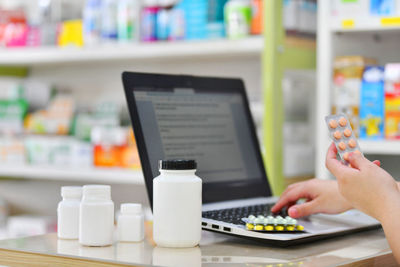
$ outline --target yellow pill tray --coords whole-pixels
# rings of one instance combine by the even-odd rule
[[[304,233],[305,231],[302,225],[297,224],[297,220],[295,220],[289,217],[283,218],[279,216],[275,217],[271,216],[266,217],[260,216],[260,215],[256,217],[251,215],[247,218],[242,218],[242,220],[245,224],[245,228],[250,231],[262,232],[269,233]]]

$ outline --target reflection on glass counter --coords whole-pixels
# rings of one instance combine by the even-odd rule
[[[199,246],[193,248],[179,249],[156,247],[151,237],[151,231],[147,231],[147,238],[142,242],[134,243],[122,242],[106,247],[86,247],[79,244],[77,240],[58,240],[56,234],[52,234],[0,241],[0,264],[12,265],[12,260],[27,259],[32,253],[40,257],[35,259],[38,263],[43,262],[49,263],[53,259],[60,266],[60,259],[64,265],[68,265],[68,260],[74,263],[82,259],[82,265],[76,266],[87,266],[87,260],[93,260],[100,264],[103,260],[110,264],[125,264],[137,266],[145,265],[166,266],[243,266],[255,267],[318,266],[332,266],[353,262],[357,260],[375,257],[375,263],[379,264],[380,257],[384,258],[387,263],[394,260],[382,230],[375,230],[348,236],[285,248],[270,246],[247,240],[204,231],[202,235],[202,240]],[[10,251],[17,252],[12,258],[4,255],[9,255]],[[53,256],[64,256],[59,258]]]

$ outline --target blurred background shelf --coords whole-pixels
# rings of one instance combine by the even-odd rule
[[[62,63],[106,61],[119,60],[152,60],[156,60],[176,58],[186,58],[190,59],[198,57],[220,58],[229,57],[252,56],[260,56],[263,48],[263,37],[253,37],[240,40],[226,40],[192,41],[169,42],[126,44],[107,44],[95,47],[88,47],[84,48],[70,47],[63,48],[55,47],[25,48],[20,48],[4,49],[0,50],[0,65],[24,65],[51,64]]]
[[[30,66],[48,64],[73,63],[86,62],[101,62],[121,60],[150,60],[187,59],[191,60],[195,58],[210,59],[222,58],[261,57],[264,46],[264,38],[259,36],[238,40],[232,40],[224,39],[220,40],[198,41],[162,42],[155,43],[119,44],[107,44],[95,47],[82,47],[84,48],[70,47],[63,48],[55,47],[23,48],[4,48],[0,49],[0,65],[7,66]],[[284,45],[285,54],[284,61],[285,66],[296,69],[301,68],[315,68],[315,51],[316,43],[315,38],[304,37],[300,36],[290,36],[285,38]]]
[[[374,17],[370,16],[372,17],[358,18],[334,19],[332,22],[332,32],[367,32],[372,31],[370,32],[383,31],[400,31],[400,17],[380,17],[378,16]]]
[[[19,165],[11,166],[13,165],[1,166],[0,164],[0,177],[7,178],[19,178],[39,180],[67,181],[91,183],[122,184],[143,185],[144,183],[142,172],[139,170],[129,170],[117,168],[81,168],[81,169],[72,167],[69,169],[60,167]]]
[[[364,140],[359,140],[359,144],[363,153],[368,154],[392,155],[400,155],[400,141],[394,140],[372,140],[368,141]]]

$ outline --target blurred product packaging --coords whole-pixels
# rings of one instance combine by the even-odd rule
[[[360,98],[360,138],[376,139],[380,139],[384,138],[384,116],[385,112],[384,107],[385,102],[384,85],[384,66],[366,66],[363,75]]]
[[[346,19],[350,18],[355,19],[365,19],[371,16],[389,16],[400,15],[400,3],[395,0],[353,0],[349,1],[339,0],[333,0],[332,3],[332,15],[337,17]]]
[[[394,0],[370,0],[370,8],[369,10],[371,15],[386,16],[392,16],[396,14],[396,5],[400,4],[398,1]]]
[[[385,137],[389,139],[400,139],[400,63],[391,63],[385,65],[385,101]]]
[[[0,133],[5,133],[9,134],[16,133],[22,133],[24,128],[23,123],[24,118],[28,109],[28,103],[23,99],[17,99],[15,100],[0,100]]]
[[[148,42],[153,42],[157,40],[157,14],[159,10],[159,8],[158,4],[156,0],[144,0],[143,3],[143,7],[141,11],[141,19],[140,21],[141,27],[140,29],[141,41]]]
[[[332,3],[332,14],[334,17],[347,18],[354,18],[354,19],[367,16],[369,13],[369,4],[370,0],[355,0],[349,1],[337,0],[333,0]]]
[[[128,137],[128,141],[127,146],[123,148],[122,152],[121,161],[121,167],[125,168],[136,169],[140,169],[140,160],[137,147],[136,142],[132,128],[129,129]]]
[[[316,33],[317,17],[317,2],[312,0],[284,0],[283,3],[283,24],[286,30],[291,33],[295,33],[310,34],[312,35]]]
[[[136,144],[134,140],[133,133],[129,129],[121,127],[108,128],[100,127],[96,127],[92,129],[91,137],[92,143],[94,146],[94,165],[100,167],[114,167],[137,168],[139,167],[139,157],[138,159]]]
[[[22,46],[26,46],[27,44],[29,30],[25,14],[22,9],[10,10],[0,10],[0,46],[13,47]]]
[[[31,135],[26,137],[25,138],[25,149],[28,163],[33,165],[52,166],[58,166],[63,167],[67,166],[82,167],[88,168],[93,166],[93,148],[91,144],[86,142],[80,141],[72,137],[64,136],[53,136]]]
[[[56,231],[56,221],[53,217],[39,216],[31,216],[25,215],[27,216],[13,216],[8,218],[7,223],[7,232],[8,238],[16,238],[29,236],[40,235]]]
[[[264,6],[263,4],[263,0],[251,0],[252,15],[251,28],[251,34],[258,35],[256,34],[261,34],[263,31],[263,22],[264,24],[263,15],[263,10]]]
[[[25,159],[25,148],[23,139],[20,137],[16,137],[12,135],[0,135],[0,164],[5,165],[12,165],[25,164],[26,160]]]
[[[73,131],[74,136],[80,140],[89,141],[91,140],[91,132],[92,128],[96,127],[106,127],[108,128],[117,127],[120,125],[119,110],[118,106],[114,103],[107,102],[103,102],[96,106],[93,112],[79,112],[76,116]]]
[[[103,42],[113,41],[117,40],[118,35],[117,12],[118,2],[120,1],[114,0],[102,0],[101,3],[101,37]]]
[[[136,0],[119,0],[117,8],[117,16],[118,40],[121,42],[128,42],[133,40],[137,40],[138,34],[139,14],[140,6],[140,2]]]
[[[187,0],[183,0],[177,5],[182,9],[184,13],[185,29],[185,39],[190,40],[197,40],[206,39],[207,37],[208,10],[208,0],[199,0],[195,1]]]
[[[347,115],[356,136],[359,136],[359,119],[360,93],[363,73],[366,65],[372,65],[376,64],[376,60],[367,58],[360,56],[341,56],[343,57],[338,57],[334,60],[333,89],[332,114],[338,114],[342,113]]]
[[[36,79],[29,79],[1,76],[0,79],[0,100],[18,100],[22,99],[29,103],[29,108],[32,109],[44,108],[49,103],[50,99],[54,92],[54,90],[50,84],[40,81]]]
[[[57,42],[60,47],[71,46],[82,47],[84,43],[83,42],[83,27],[82,20],[70,20],[62,22],[59,28],[58,42]]]
[[[83,11],[83,32],[84,44],[88,46],[100,44],[101,24],[101,0],[86,0]]]
[[[35,112],[28,115],[25,121],[26,129],[28,133],[43,134],[52,134],[67,135],[70,131],[71,126],[75,107],[75,103],[72,97],[68,95],[59,95],[52,99],[48,107],[44,110],[40,110]]]
[[[250,33],[252,14],[250,2],[249,0],[229,0],[226,4],[224,10],[225,21],[226,27],[226,33],[228,38],[232,39],[236,39],[243,38],[249,35]]]
[[[170,29],[171,9],[169,8],[160,7],[159,12],[158,10],[157,18],[156,35],[158,40],[168,40],[170,36]]]
[[[224,38],[226,35],[225,31],[224,12],[224,7],[228,0],[215,0],[213,1],[208,1],[208,12],[207,31],[207,35],[208,39],[217,39]]]

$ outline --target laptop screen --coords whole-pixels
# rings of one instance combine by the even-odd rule
[[[203,181],[203,203],[219,202],[229,200],[270,196],[271,192],[268,183],[253,122],[251,116],[243,82],[239,79],[203,77],[176,75],[153,74],[123,72],[123,79],[125,92],[134,130],[149,199],[152,205],[153,190],[152,186],[153,178],[159,175],[158,162],[162,159],[193,159],[197,161],[197,174]]]
[[[186,88],[178,88],[165,91],[154,91],[147,89],[134,91],[138,113],[141,123],[152,171],[154,177],[159,174],[157,162],[161,159],[196,159],[198,167],[196,174],[203,179],[203,183],[229,182],[256,179],[262,176],[260,167],[256,158],[256,152],[252,142],[249,122],[245,115],[245,109],[242,97],[239,93],[224,93],[196,92],[192,89]]]

